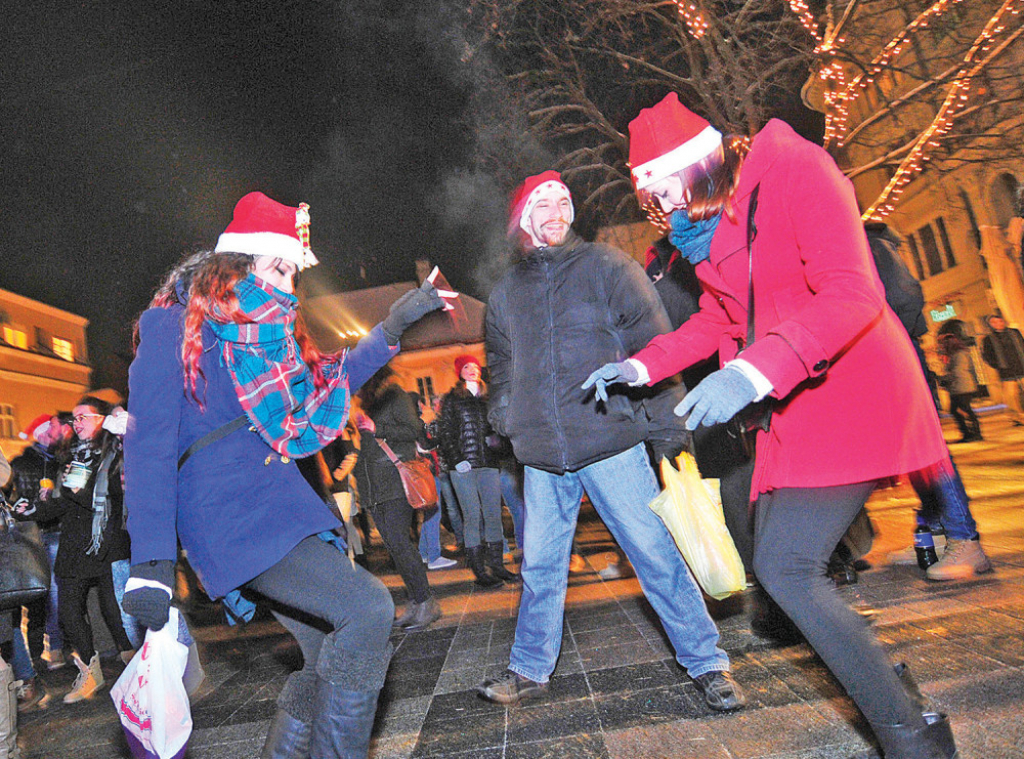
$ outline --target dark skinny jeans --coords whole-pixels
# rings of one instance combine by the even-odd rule
[[[414,511],[404,497],[403,497],[372,506],[369,510],[385,545],[404,583],[411,601],[417,603],[422,603],[431,595],[425,568],[417,546],[411,539],[410,531],[414,518]]]
[[[112,574],[108,566],[106,573],[100,576],[83,578],[71,577],[59,577],[58,616],[67,641],[86,664],[95,653],[93,633],[88,614],[88,594],[91,587],[96,586],[100,612],[118,650],[122,652],[132,650],[133,647],[124,630],[113,584]]]
[[[845,603],[826,574],[828,558],[874,489],[874,482],[851,485],[815,488],[781,488],[758,497],[755,509],[754,555],[753,568],[760,583],[797,626],[815,651],[843,686],[872,725],[922,724],[920,712],[912,704],[880,644],[873,637],[865,621]]]

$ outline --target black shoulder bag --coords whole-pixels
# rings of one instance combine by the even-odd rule
[[[766,397],[760,401],[749,405],[735,415],[726,425],[728,434],[736,441],[744,456],[749,460],[754,458],[757,430],[769,431],[775,401],[772,397]],[[738,356],[755,341],[754,292],[752,245],[757,233],[755,218],[760,184],[753,188],[749,201],[747,223],[748,283],[748,302],[747,333],[745,343]]]

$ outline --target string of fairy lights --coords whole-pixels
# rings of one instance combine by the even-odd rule
[[[843,33],[843,24],[828,24],[824,31],[805,0],[789,0],[789,7],[816,43],[814,52],[821,62],[817,74],[822,82],[825,111],[825,144],[842,148],[849,133],[849,115],[851,106],[879,77],[888,72],[917,34],[965,0],[936,0],[898,31],[863,69],[849,78],[839,55],[847,41]],[[1008,28],[1019,29],[1024,0],[1004,0],[963,57],[955,74],[950,80],[943,103],[928,126],[916,139],[885,188],[863,215],[864,219],[881,220],[891,214],[901,193],[922,170],[953,125],[957,115],[968,104],[974,79],[985,67],[984,56]],[[694,39],[702,39],[709,31],[709,23],[699,4],[693,0],[674,0],[678,12]],[[669,228],[668,219],[657,204],[649,202],[642,207],[651,223],[663,231]]]

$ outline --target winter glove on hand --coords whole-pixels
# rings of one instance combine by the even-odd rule
[[[595,395],[598,400],[607,402],[608,398],[606,387],[610,384],[636,382],[639,378],[639,374],[635,366],[627,361],[616,363],[609,363],[594,371],[582,385],[582,389],[586,390],[593,386],[595,390]]]
[[[154,560],[146,563],[131,565],[130,575],[123,598],[123,608],[148,629],[160,630],[168,621],[171,602],[172,587],[174,583],[174,562],[166,560]]]
[[[735,369],[725,368],[712,373],[697,385],[673,411],[678,416],[688,416],[685,423],[685,429],[693,431],[700,425],[710,426],[730,420],[735,414],[755,400],[757,392],[754,386],[743,373]]]
[[[651,439],[650,443],[652,451],[653,462],[656,468],[659,466],[662,458],[667,458],[672,465],[675,466],[675,460],[684,449],[685,445],[683,441],[665,440],[657,440]]]
[[[392,346],[397,345],[402,334],[407,328],[431,311],[441,309],[445,305],[436,288],[429,281],[425,280],[419,288],[409,291],[391,305],[388,315],[381,324],[388,344]]]

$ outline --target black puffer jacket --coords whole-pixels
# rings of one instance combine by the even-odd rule
[[[435,428],[441,453],[448,467],[452,469],[460,462],[467,461],[474,468],[497,467],[495,452],[488,446],[487,438],[494,433],[487,418],[487,394],[483,392],[475,397],[461,379],[452,390],[444,396]]]
[[[584,242],[572,234],[564,246],[533,251],[507,273],[490,295],[487,309],[486,338],[490,379],[490,420],[496,431],[510,438],[517,458],[527,466],[557,473],[575,470],[617,454],[645,440],[682,442],[686,436],[682,420],[671,412],[686,392],[681,382],[655,388],[611,386],[608,404],[596,402],[594,392],[580,389],[589,374],[606,363],[623,361],[657,335],[671,331],[668,318],[656,291],[639,264],[611,246]]]
[[[365,411],[375,424],[375,433],[361,432],[359,454],[354,471],[358,486],[361,505],[367,508],[406,496],[397,469],[378,444],[378,439],[386,439],[388,445],[400,460],[410,460],[416,456],[416,441],[424,435],[423,422],[418,416],[412,400],[408,393],[396,384],[390,384],[383,388],[367,406]]]

